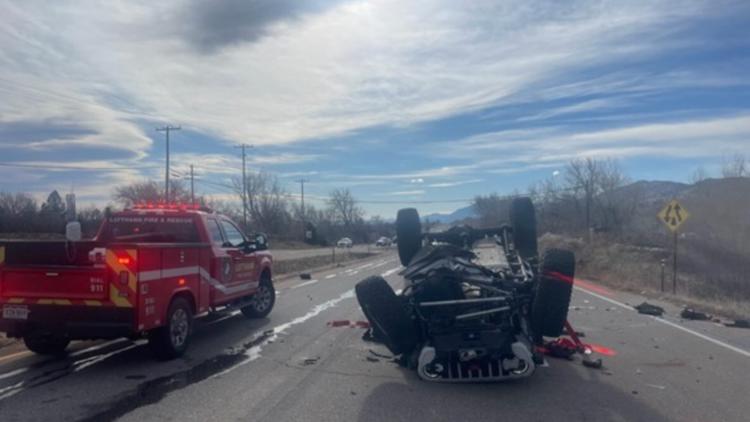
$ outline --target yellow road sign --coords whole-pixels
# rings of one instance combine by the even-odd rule
[[[672,231],[677,231],[680,226],[688,219],[690,215],[686,209],[676,200],[673,199],[657,214],[659,219]]]

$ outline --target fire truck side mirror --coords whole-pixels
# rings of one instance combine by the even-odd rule
[[[255,249],[258,250],[265,250],[268,248],[266,235],[261,233],[259,233],[255,235]]]
[[[81,240],[82,236],[82,231],[80,222],[75,221],[67,223],[66,228],[66,233],[65,233],[67,241],[72,242],[76,242]]]

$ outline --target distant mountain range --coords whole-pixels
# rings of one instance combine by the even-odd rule
[[[449,224],[457,222],[468,218],[472,218],[476,217],[476,213],[472,205],[471,205],[458,209],[450,213],[435,213],[423,216],[422,217],[423,220],[430,220],[428,221],[444,224]]]

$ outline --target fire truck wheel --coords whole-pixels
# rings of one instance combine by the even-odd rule
[[[60,355],[64,353],[70,341],[67,337],[55,336],[50,333],[34,331],[26,334],[23,338],[25,344],[28,349],[35,353],[45,355]]]
[[[241,308],[242,313],[247,317],[253,319],[266,317],[271,311],[275,303],[275,289],[271,280],[267,273],[265,273],[261,276],[261,280],[257,291],[253,295],[249,305]]]
[[[539,341],[539,336],[558,337],[562,333],[567,316],[572,292],[575,269],[575,260],[574,253],[567,250],[551,249],[546,251],[543,260],[541,274],[532,306],[532,330]]]
[[[183,297],[177,297],[172,300],[167,315],[166,325],[156,329],[151,332],[149,338],[149,345],[157,357],[161,359],[172,359],[181,356],[187,350],[192,332],[193,324],[193,314],[191,304]]]
[[[403,266],[407,266],[413,258],[422,247],[422,241],[421,224],[418,212],[413,208],[406,208],[398,211],[396,223],[397,244],[400,261]]]
[[[394,355],[411,352],[416,348],[418,341],[418,333],[402,302],[383,277],[372,276],[360,282],[355,287],[356,295],[361,308],[373,328],[373,332],[381,336],[383,342]]]
[[[510,219],[513,230],[513,242],[519,254],[522,258],[527,259],[536,257],[538,252],[537,241],[537,229],[535,211],[534,205],[529,197],[521,197],[513,200],[510,209]]]

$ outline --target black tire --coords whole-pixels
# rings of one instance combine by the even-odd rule
[[[400,261],[403,266],[408,266],[411,260],[422,247],[422,241],[421,224],[418,212],[413,208],[406,208],[398,211],[396,223],[397,243]]]
[[[187,299],[183,297],[177,297],[172,300],[168,309],[165,326],[152,330],[149,336],[149,346],[157,358],[165,360],[176,358],[184,354],[188,347],[191,339],[193,328],[193,314],[192,307]]]
[[[260,283],[257,291],[253,294],[250,305],[241,308],[242,313],[248,318],[254,319],[265,318],[272,310],[275,304],[275,290],[271,278],[266,272],[261,277]]]
[[[518,254],[524,259],[534,258],[538,256],[536,215],[534,206],[530,198],[526,197],[521,197],[513,199],[510,209],[510,220],[513,231],[513,241]]]
[[[411,319],[405,309],[403,303],[384,279],[378,276],[372,276],[356,284],[355,289],[358,301],[365,315],[372,326],[373,332],[381,336],[384,343],[394,355],[411,352],[417,347],[418,341],[417,331]]]
[[[34,331],[26,334],[23,338],[26,347],[33,352],[42,355],[63,355],[70,342],[69,338],[60,336],[56,336],[50,333]]]
[[[573,252],[559,249],[549,249],[544,255],[540,277],[532,307],[532,330],[538,339],[542,336],[557,337],[562,334],[567,317],[572,291],[575,272],[575,258]]]

